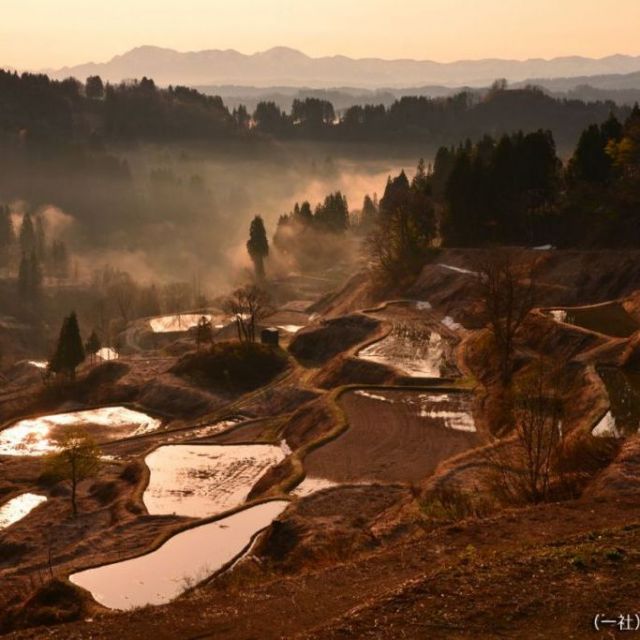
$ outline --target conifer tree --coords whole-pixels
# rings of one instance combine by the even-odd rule
[[[258,215],[252,221],[250,227],[249,239],[247,243],[247,250],[253,262],[257,279],[260,280],[264,279],[265,272],[264,269],[264,259],[269,255],[269,249],[267,237],[262,217]]]
[[[75,312],[72,312],[69,316],[64,319],[55,352],[49,363],[50,370],[56,373],[64,374],[73,379],[75,378],[75,369],[85,360],[85,354],[80,334],[79,326]]]
[[[35,250],[32,250],[29,256],[23,252],[19,267],[18,280],[18,293],[24,299],[30,301],[36,300],[39,296],[42,284],[42,272]]]
[[[25,213],[22,220],[19,235],[19,240],[21,249],[24,253],[29,254],[35,249],[36,240],[35,235],[35,231],[32,219],[29,213]]]

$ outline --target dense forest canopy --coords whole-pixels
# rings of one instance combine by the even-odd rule
[[[313,97],[294,100],[289,114],[273,102],[260,102],[251,115],[241,104],[230,112],[220,97],[208,96],[188,87],[159,88],[148,78],[116,85],[105,84],[95,75],[82,83],[72,78],[55,82],[44,75],[21,74],[0,71],[0,130],[3,136],[60,143],[89,142],[95,145],[105,142],[209,140],[216,141],[268,135],[286,139],[318,139],[334,141],[381,142],[391,140],[419,141],[432,144],[451,144],[464,137],[476,138],[486,133],[496,135],[516,130],[549,129],[560,146],[572,145],[586,125],[606,119],[610,111],[624,119],[630,110],[610,102],[583,102],[579,100],[555,99],[534,87],[511,89],[498,81],[486,95],[464,91],[448,97],[403,96],[389,106],[370,104],[352,106],[339,115],[329,100]]]
[[[339,114],[328,100],[316,97],[294,100],[291,114],[271,102],[259,103],[253,114],[240,105],[230,112],[219,97],[206,96],[189,87],[158,88],[151,79],[111,85],[94,76],[81,83],[75,80],[53,81],[43,75],[0,72],[0,242],[5,264],[13,263],[23,296],[36,297],[42,278],[66,278],[73,270],[73,250],[101,245],[155,256],[167,251],[165,262],[174,272],[180,260],[191,272],[229,260],[225,252],[239,239],[249,218],[263,219],[274,246],[288,260],[311,269],[318,261],[334,262],[346,246],[341,239],[347,232],[362,238],[385,269],[397,275],[417,270],[428,249],[439,246],[483,246],[488,244],[552,245],[556,246],[638,246],[638,109],[619,108],[611,103],[554,100],[535,88],[512,90],[498,82],[485,97],[463,92],[449,98],[404,97],[389,105],[354,106]],[[407,142],[407,155],[422,146],[431,162],[421,161],[412,179],[403,172],[372,187],[359,210],[350,210],[337,170],[330,157],[321,166],[309,159],[306,167],[296,162],[280,163],[287,142],[319,148],[325,141],[335,148],[366,142],[383,158],[390,144]],[[45,216],[35,215],[39,206],[51,203],[70,213],[82,235],[60,235],[54,223],[47,236],[48,249],[15,237],[15,215],[29,237],[49,224]],[[304,194],[304,199],[270,228],[288,193]],[[215,179],[205,174],[212,153],[220,153],[219,169]],[[19,214],[5,206],[14,201],[23,201]],[[317,204],[312,207],[306,189],[313,186]],[[35,227],[30,235],[23,227],[32,219]]]

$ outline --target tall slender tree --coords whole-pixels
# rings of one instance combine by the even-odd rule
[[[35,230],[31,216],[27,211],[23,217],[19,233],[19,240],[22,251],[28,255],[35,249],[36,239]]]
[[[54,372],[67,375],[71,379],[75,378],[76,368],[85,360],[85,353],[82,342],[76,314],[73,311],[63,322],[55,352],[49,363],[49,369]]]
[[[262,216],[256,215],[252,221],[250,226],[249,239],[247,243],[247,250],[253,262],[257,279],[260,280],[264,279],[265,274],[264,265],[264,261],[269,253],[269,246]]]

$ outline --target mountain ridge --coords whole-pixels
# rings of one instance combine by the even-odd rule
[[[493,58],[439,62],[431,60],[364,58],[353,58],[342,55],[312,57],[296,49],[280,46],[251,54],[245,54],[233,49],[212,49],[182,52],[169,48],[150,45],[142,45],[115,56],[106,62],[94,62],[45,70],[50,76],[60,79],[71,76],[83,80],[89,75],[100,75],[103,79],[114,82],[145,76],[153,77],[159,85],[180,84],[194,85],[217,84],[235,84],[261,86],[303,86],[330,87],[344,85],[365,88],[421,86],[425,84],[485,86],[497,78],[504,78],[510,82],[518,82],[533,78],[549,78],[633,73],[640,70],[640,56],[616,54],[599,58],[590,58],[582,56],[563,56],[549,59],[535,58],[520,60]]]

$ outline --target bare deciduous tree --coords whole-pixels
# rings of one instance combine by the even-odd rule
[[[484,312],[499,351],[500,369],[502,384],[507,385],[511,380],[513,364],[514,340],[516,334],[535,302],[535,282],[534,278],[535,264],[517,260],[516,254],[510,249],[498,249],[485,253],[475,261],[475,269],[480,297],[484,307]]]
[[[494,486],[501,497],[511,502],[541,502],[548,498],[553,474],[557,469],[561,454],[563,438],[562,427],[562,404],[557,376],[546,368],[544,362],[541,360],[536,362],[526,379],[520,382],[514,394],[514,407],[513,411],[514,427],[513,437],[496,447],[487,449],[486,456],[494,473]]]
[[[113,279],[107,289],[107,296],[125,325],[128,323],[131,318],[138,292],[137,287],[129,274],[125,272],[119,272]]]
[[[256,329],[259,322],[272,313],[269,295],[262,289],[254,285],[248,285],[235,290],[225,302],[224,309],[235,318],[238,335],[238,339],[242,342],[255,342],[256,338]]]

